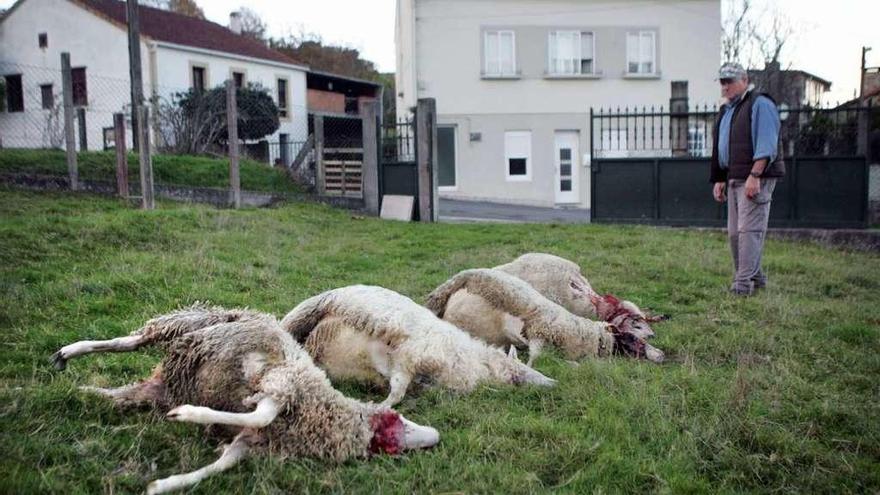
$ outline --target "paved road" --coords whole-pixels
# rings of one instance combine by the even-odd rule
[[[440,199],[440,221],[451,222],[500,222],[521,223],[525,222],[540,223],[589,223],[589,210],[583,209],[564,209],[479,202]]]

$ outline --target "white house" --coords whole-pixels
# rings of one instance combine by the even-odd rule
[[[61,92],[60,53],[69,52],[73,69],[74,103],[85,110],[88,150],[103,149],[103,129],[112,126],[112,113],[130,111],[129,60],[125,2],[114,0],[18,0],[0,22],[0,75],[5,79],[6,93],[5,111],[0,112],[0,139],[5,147],[58,147],[60,127],[57,116]],[[139,12],[143,87],[145,98],[161,101],[191,88],[213,88],[232,78],[238,85],[256,83],[269,90],[280,109],[280,128],[266,139],[271,142],[304,141],[308,133],[306,101],[306,67],[252,39],[242,36],[236,15],[231,16],[230,28],[207,21],[141,5]],[[269,149],[277,155],[282,147],[274,146]]]
[[[720,0],[489,0],[398,0],[396,26],[397,64],[397,107],[400,118],[424,96],[437,99],[440,197],[548,206],[589,207],[588,159],[591,143],[589,115],[590,107],[669,105],[671,81],[687,81],[690,103],[715,103],[719,97],[717,70],[719,66],[721,27]]]

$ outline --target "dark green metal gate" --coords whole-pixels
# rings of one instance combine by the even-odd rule
[[[726,224],[726,206],[713,201],[709,179],[712,132],[716,112],[665,113],[661,111],[591,113],[591,126],[593,139],[591,167],[591,216],[595,223],[639,223],[690,226],[722,226]],[[864,147],[858,142],[860,118],[865,118],[872,109],[864,108],[810,109],[788,110],[782,125],[782,141],[786,156],[787,175],[777,183],[769,225],[776,227],[860,228],[868,226],[868,197],[869,169]]]

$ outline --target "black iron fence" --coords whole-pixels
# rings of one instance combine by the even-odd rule
[[[383,161],[388,162],[414,162],[416,153],[415,126],[412,117],[408,117],[391,123],[385,123],[382,128],[381,139],[381,150]]]
[[[711,157],[715,123],[718,113],[717,108],[706,105],[692,108],[687,111],[675,112],[659,107],[624,108],[591,110],[592,157],[597,158],[674,157]],[[872,126],[880,127],[880,107],[849,105],[843,105],[833,108],[790,108],[780,107],[780,139],[782,153],[787,156],[834,156],[864,154],[867,141],[860,143]]]
[[[716,110],[707,106],[688,112],[669,112],[662,109],[632,109],[591,111],[592,148],[591,153],[591,216],[596,222],[632,222],[679,225],[725,225],[726,207],[712,201],[709,174]],[[834,108],[816,108],[780,109],[781,126],[780,133],[781,148],[788,170],[786,176],[777,184],[770,221],[772,226],[841,228],[866,226],[868,221],[868,200],[870,135],[880,128],[880,107],[844,105]]]

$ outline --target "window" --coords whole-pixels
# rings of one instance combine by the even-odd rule
[[[279,109],[279,117],[286,118],[289,116],[288,98],[288,81],[283,78],[277,78],[277,102]]]
[[[244,87],[245,81],[245,76],[243,72],[238,72],[234,71],[232,74],[235,87],[238,89]]]
[[[52,84],[44,84],[40,85],[42,106],[43,109],[50,109],[50,110],[54,108],[54,95],[53,91]]]
[[[651,31],[639,31],[641,32],[627,34],[627,73],[632,74],[656,74],[655,59],[655,32]]]
[[[530,167],[531,141],[531,131],[509,131],[505,133],[505,156],[506,178],[511,181],[526,181],[531,180]]]
[[[445,190],[454,190],[456,186],[456,127],[447,125],[437,125],[437,155],[438,183],[439,187]]]
[[[48,40],[47,33],[39,33],[38,36],[38,42],[39,48],[44,49],[48,47]]]
[[[81,67],[79,68],[73,68],[71,72],[72,77],[73,97],[73,104],[76,106],[84,106],[88,105],[87,88],[86,68]]]
[[[24,103],[22,81],[22,74],[17,74],[15,75],[5,75],[6,93],[6,108],[7,112],[24,112]]]
[[[206,68],[202,66],[197,66],[193,65],[192,68],[192,88],[199,92],[207,90]]]
[[[706,136],[706,130],[707,129],[693,126],[688,129],[688,155],[694,157],[705,157],[710,155],[707,145]]]
[[[516,76],[515,51],[515,37],[513,31],[487,31],[485,34],[484,43],[485,59],[484,74],[488,76]]]
[[[592,32],[566,31],[552,31],[549,36],[548,47],[549,51],[548,60],[549,64],[548,73],[552,75],[563,75],[594,74],[594,37]]]

